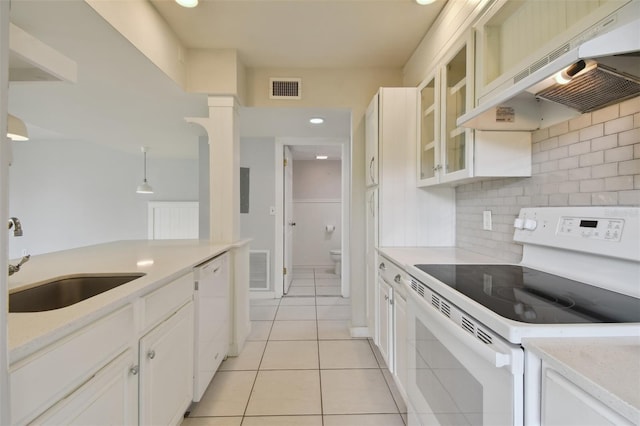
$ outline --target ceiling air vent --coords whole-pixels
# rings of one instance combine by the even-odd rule
[[[270,78],[270,99],[301,99],[301,78]]]

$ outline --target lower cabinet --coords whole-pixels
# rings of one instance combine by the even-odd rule
[[[543,367],[542,400],[542,413],[541,426],[550,426],[618,425],[622,426],[635,424],[611,409],[596,398],[555,370],[549,367],[544,362]]]
[[[33,421],[34,424],[79,425],[136,425],[138,418],[138,380],[135,356],[132,350],[128,349],[100,370],[89,380],[78,389],[66,397]]]
[[[193,387],[194,311],[193,302],[189,301],[173,315],[158,325],[140,339],[139,348],[140,402],[140,425],[170,425],[179,424],[192,401],[193,393]]]
[[[377,281],[379,286],[377,290],[378,298],[377,334],[378,338],[377,345],[380,352],[390,371],[393,371],[393,340],[392,329],[393,323],[392,306],[393,288],[383,280],[380,276]]]
[[[394,322],[394,331],[393,335],[394,339],[395,357],[394,355],[395,365],[394,375],[402,393],[404,393],[407,385],[408,365],[407,338],[408,323],[407,322],[407,307],[406,299],[402,297],[399,291],[394,291]]]

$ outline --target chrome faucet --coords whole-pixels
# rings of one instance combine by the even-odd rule
[[[14,226],[14,236],[22,236],[23,234],[21,224],[19,219],[15,217],[11,217],[8,222],[8,229],[10,229]]]
[[[19,219],[15,217],[11,217],[8,222],[8,229],[14,228],[13,234],[17,237],[23,235],[22,227]],[[10,276],[19,271],[21,266],[25,263],[30,259],[30,255],[25,255],[27,256],[23,256],[18,264],[14,265],[8,264],[8,272],[9,276]]]
[[[23,256],[18,264],[14,265],[9,264],[8,267],[8,272],[9,276],[10,276],[19,271],[21,266],[25,263],[30,259],[30,255],[25,255],[27,256]]]

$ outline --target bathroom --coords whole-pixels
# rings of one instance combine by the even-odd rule
[[[342,208],[341,195],[342,166],[339,149],[328,146],[293,146],[292,150],[293,162],[293,217],[296,224],[293,236],[293,261],[294,271],[314,269],[316,273],[335,280],[336,288],[325,289],[326,295],[340,295],[339,280],[341,265],[341,240],[342,236],[341,215]]]

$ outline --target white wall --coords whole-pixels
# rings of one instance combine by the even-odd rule
[[[198,199],[198,160],[154,158],[152,148],[147,155],[147,178],[156,193],[147,195],[135,193],[136,186],[143,180],[143,158],[141,153],[134,155],[87,142],[54,140],[56,141],[14,143],[13,160],[10,170],[10,215],[18,217],[22,222],[24,233],[22,237],[9,237],[9,258],[18,258],[25,249],[30,255],[117,240],[147,238],[147,201],[189,201]]]
[[[341,218],[341,161],[309,160],[298,160],[293,162],[293,179],[294,219],[296,223],[293,239],[293,266],[331,266],[332,262],[329,255],[330,249],[340,249],[342,233]],[[326,231],[326,225],[336,226],[332,233]]]
[[[240,232],[241,238],[251,238],[251,250],[270,250],[270,285],[273,290],[274,255],[275,245],[275,216],[270,214],[270,207],[275,205],[275,140],[271,138],[241,138],[240,149],[240,166],[250,168],[249,214],[240,214]]]

